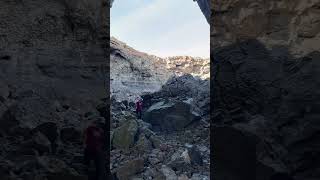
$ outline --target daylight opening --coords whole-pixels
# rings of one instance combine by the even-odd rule
[[[145,179],[154,179],[162,176],[166,179],[187,177],[192,178],[209,179],[210,175],[209,124],[209,105],[210,99],[209,95],[210,67],[210,29],[205,12],[200,2],[180,0],[152,0],[148,1],[136,0],[129,1],[123,0],[115,0],[112,5],[111,12],[110,70],[111,112],[111,171],[116,178],[123,179],[130,179],[135,177]],[[127,169],[134,169],[128,173]]]

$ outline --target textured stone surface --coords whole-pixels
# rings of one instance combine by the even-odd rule
[[[107,66],[108,55],[107,42],[108,35],[109,8],[106,0],[59,0],[55,1],[43,0],[26,1],[6,0],[0,2],[0,115],[1,147],[0,164],[5,156],[6,161],[11,162],[12,166],[4,164],[13,179],[46,179],[50,172],[56,175],[50,175],[48,179],[66,179],[70,178],[83,179],[83,170],[70,160],[77,154],[82,153],[83,148],[79,142],[81,138],[80,131],[88,120],[84,115],[87,111],[97,113],[96,106],[101,103],[106,96],[105,78]],[[50,156],[49,160],[44,160],[40,166],[37,162],[38,155],[45,159]],[[55,167],[49,167],[49,164],[54,164],[59,161]],[[62,131],[62,127],[73,127]],[[15,167],[22,167],[16,171]]]
[[[186,74],[190,74],[201,77],[203,79],[210,77],[210,72],[209,59],[204,59],[195,57],[183,56],[179,56],[163,58],[158,57],[137,51],[126,44],[114,38],[111,38],[110,47],[111,47],[110,64],[111,69],[110,74],[110,78],[111,94],[116,100],[121,101],[127,100],[128,101],[135,101],[135,98],[145,93],[155,92],[161,89],[161,88],[169,79],[175,75],[180,76]]]
[[[211,23],[212,27],[211,36],[212,38],[211,45],[214,49],[218,47],[225,46],[247,39],[257,39],[270,50],[273,49],[279,49],[279,47],[286,47],[292,56],[297,57],[301,57],[311,52],[320,50],[318,45],[320,38],[320,8],[319,10],[320,2],[317,0],[303,1],[295,0],[291,1],[281,0],[260,1],[252,0],[211,0],[212,16]]]
[[[213,0],[211,26],[211,55],[214,62],[211,71],[213,77],[211,81],[211,102],[214,106],[214,110],[211,115],[214,125],[223,125],[226,129],[222,129],[217,126],[213,126],[213,137],[217,138],[211,142],[216,152],[217,166],[216,180],[222,179],[228,176],[232,179],[252,179],[254,174],[251,167],[258,165],[256,168],[257,178],[270,177],[276,173],[282,173],[298,179],[306,179],[319,178],[318,164],[314,160],[320,157],[319,141],[316,140],[319,135],[320,126],[316,121],[320,116],[318,109],[320,96],[319,91],[319,78],[320,68],[319,63],[320,55],[318,43],[320,43],[318,26],[319,8],[319,1],[240,1],[236,0],[222,1]],[[225,138],[232,135],[233,131],[252,136],[255,141],[247,145],[234,143],[228,144],[230,149],[255,148],[255,157],[250,158],[255,160],[248,164],[247,168],[242,171],[248,173],[240,175],[236,169],[243,168],[241,164],[232,163],[225,159],[229,157],[238,158],[243,154],[224,151],[222,145],[229,141]],[[249,142],[251,138],[244,136],[234,135],[229,139],[237,139]]]
[[[195,113],[191,111],[191,107],[189,104],[182,102],[176,102],[172,101],[164,102],[166,101],[161,101],[153,105],[148,109],[146,111],[144,114],[143,119],[147,122],[151,124],[153,129],[157,131],[161,131],[168,132],[183,130],[189,125],[193,122],[200,119],[200,117]]]

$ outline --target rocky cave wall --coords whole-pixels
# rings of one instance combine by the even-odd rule
[[[1,43],[0,42],[1,69],[0,73],[2,81],[2,89],[8,89],[2,96],[5,99],[15,101],[17,97],[22,96],[27,92],[29,93],[27,98],[34,96],[48,100],[57,100],[60,104],[69,103],[74,104],[74,108],[83,109],[91,108],[102,98],[106,97],[104,88],[107,60],[107,51],[105,43],[107,42],[108,22],[107,17],[108,9],[104,1],[62,1],[64,0],[57,1],[39,0],[30,2],[24,1],[7,0],[0,3],[0,15],[1,21],[0,25]],[[91,103],[91,107],[87,106]]]
[[[320,4],[319,0],[301,1],[285,1],[227,0],[223,1],[211,0],[212,7],[211,28],[211,72],[212,76],[211,83],[211,102],[214,108],[211,115],[212,121],[214,160],[213,170],[215,179],[221,179],[226,176],[232,179],[268,179],[276,173],[286,174],[297,179],[318,179],[320,174],[318,170],[320,154],[320,148],[318,139],[320,127],[317,121],[319,117],[320,83],[319,79],[320,71],[320,54],[319,50],[320,36]],[[248,163],[245,167],[242,163],[243,159]]]
[[[52,166],[52,172],[65,172],[72,169],[68,166],[77,153],[82,153],[81,143],[79,138],[83,127],[88,120],[88,113],[101,118],[97,106],[106,102],[107,95],[106,90],[107,86],[105,80],[108,69],[109,8],[106,0],[35,0],[31,1],[23,0],[5,0],[0,2],[0,125],[0,139],[1,143],[0,154],[0,176],[5,179],[10,177],[14,179],[46,179],[49,174],[46,166]],[[77,179],[82,177],[70,176],[71,179]],[[73,167],[77,172],[81,173],[78,167]],[[19,173],[12,171],[18,168]],[[34,161],[34,166],[29,165]],[[31,170],[25,167],[32,167]],[[13,168],[10,164],[15,164]]]
[[[319,51],[320,47],[318,45],[320,38],[320,14],[319,1],[317,0],[302,1],[296,0],[290,1],[282,0],[278,1],[274,0],[268,1],[258,0],[260,1],[246,0],[227,0],[223,1],[215,0],[211,0],[212,6],[212,13],[213,17],[211,23],[212,30],[211,33],[212,40],[211,45],[213,49],[225,46],[248,39],[256,39],[264,45],[269,50],[282,48],[286,48],[289,54],[295,57],[301,57],[314,51]]]

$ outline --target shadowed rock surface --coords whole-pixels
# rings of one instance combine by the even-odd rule
[[[211,71],[213,77],[211,83],[211,102],[214,108],[212,114],[213,149],[216,161],[213,166],[213,173],[216,180],[227,178],[232,179],[268,179],[275,174],[287,174],[295,179],[316,179],[320,177],[318,160],[320,156],[320,146],[318,138],[320,127],[317,121],[320,117],[319,110],[319,80],[320,70],[319,33],[317,20],[320,15],[319,6],[319,1],[239,1],[235,0],[227,1],[217,1],[213,0],[211,26],[212,24],[211,39],[213,65]],[[247,157],[246,165],[239,163],[243,157]],[[230,140],[237,142],[229,144]]]
[[[55,1],[43,0],[26,1],[6,0],[0,2],[0,119],[0,140],[1,144],[0,153],[1,180],[7,178],[16,179],[87,179],[82,166],[82,149],[81,134],[85,124],[90,120],[84,115],[88,112],[96,114],[93,118],[101,118],[96,106],[103,103],[106,96],[104,84],[107,62],[108,14],[109,9],[105,0],[98,0],[88,1],[84,0],[70,1],[59,0]]]

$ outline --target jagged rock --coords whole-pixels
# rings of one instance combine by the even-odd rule
[[[203,165],[203,159],[201,154],[199,150],[196,146],[192,146],[188,151],[188,154],[190,158],[191,164],[198,165]]]
[[[174,102],[170,101],[168,102],[162,101],[153,105],[144,113],[143,120],[151,124],[152,124],[152,129],[158,131],[163,131],[170,132],[184,129],[193,122],[197,120],[199,120],[199,116],[195,113],[190,111],[190,107],[191,108],[189,104],[182,102]]]
[[[126,122],[122,124],[123,125],[114,130],[113,134],[112,145],[115,148],[119,148],[127,150],[134,145],[138,131],[138,125],[136,121],[134,120],[127,120]]]
[[[139,153],[144,154],[150,152],[152,149],[152,144],[149,140],[145,135],[146,134],[140,134],[138,138],[138,142],[137,140],[135,147],[138,151]]]
[[[126,180],[133,176],[134,175],[138,173],[143,171],[144,169],[144,160],[142,159],[135,159],[126,163],[122,166],[117,169],[116,172],[117,178],[120,180]]]
[[[194,58],[187,56],[179,56],[166,58],[164,59],[146,54],[133,49],[124,43],[112,37],[110,42],[111,50],[111,72],[110,76],[111,82],[111,94],[120,101],[127,100],[131,102],[135,100],[135,98],[147,93],[151,93],[160,90],[161,86],[165,84],[171,76],[176,75],[191,74],[205,78],[209,77],[210,72],[209,69],[209,59]]]
[[[184,174],[182,176],[181,174],[178,178],[178,180],[189,180],[188,176]]]
[[[143,94],[142,98],[144,99],[144,108],[148,108],[152,105],[167,98],[181,100],[191,105],[192,110],[200,114],[200,115],[204,115],[209,113],[209,106],[210,98],[209,94],[210,88],[209,84],[210,84],[209,80],[204,80],[194,77],[190,74],[186,74],[178,77],[172,77],[163,85],[161,90],[154,93]]]
[[[162,142],[159,137],[155,136],[150,136],[149,140],[151,141],[153,147],[159,149],[162,143]]]
[[[195,175],[194,173],[190,179],[191,180],[209,180],[210,178],[210,177],[203,175],[195,173]]]
[[[178,178],[174,171],[170,168],[164,165],[160,168],[162,169],[160,170],[163,175],[165,176],[166,180],[177,180]]]
[[[188,155],[188,150],[180,150],[176,152],[171,156],[171,159],[168,165],[170,167],[176,171],[186,172],[190,171],[191,160],[189,154]]]

